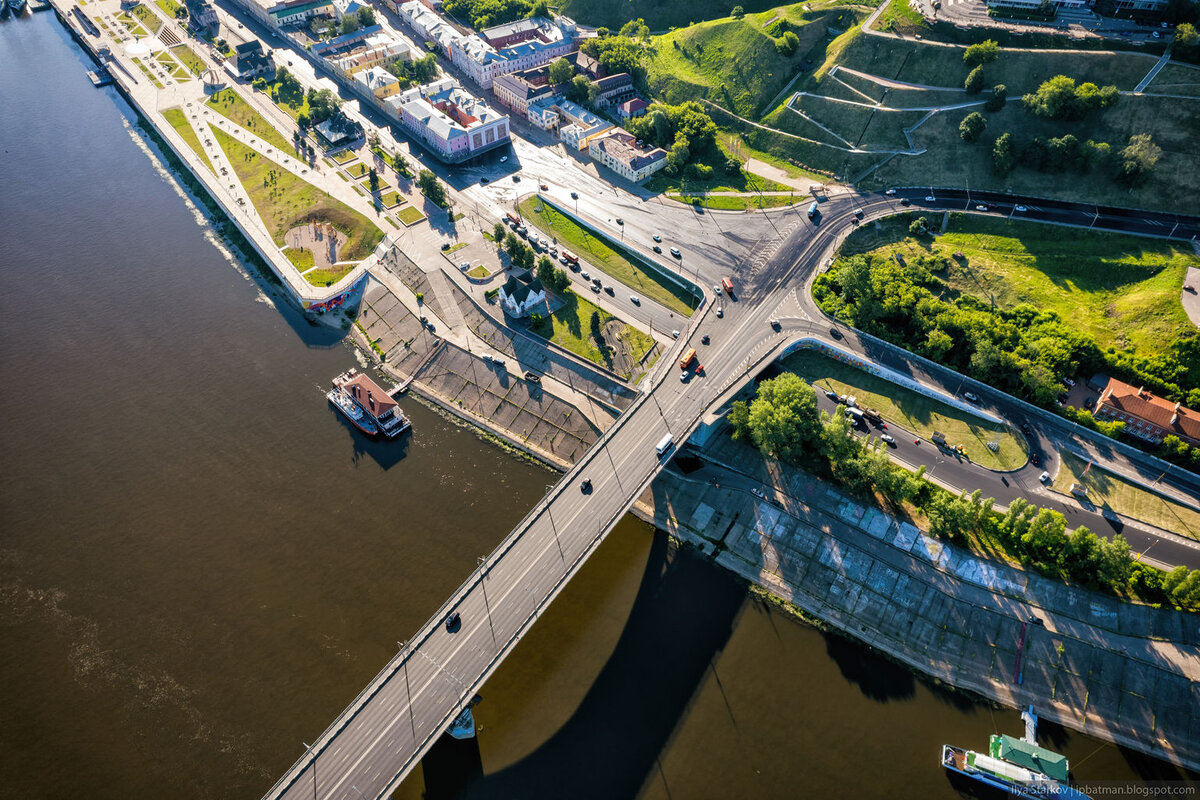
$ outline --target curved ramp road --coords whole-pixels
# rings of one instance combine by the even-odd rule
[[[792,342],[805,337],[834,343],[829,322],[809,298],[808,286],[853,226],[857,208],[868,220],[901,211],[899,197],[911,198],[913,210],[963,210],[983,200],[1007,215],[1017,203],[1029,209],[1021,215],[1033,219],[1187,239],[1200,233],[1200,219],[1090,207],[953,190],[934,190],[937,202],[924,203],[929,189],[909,189],[889,198],[881,195],[840,196],[825,202],[816,225],[805,218],[803,208],[772,215],[781,233],[767,251],[734,267],[735,259],[684,252],[708,297],[674,348],[665,355],[645,392],[504,540],[267,794],[265,798],[385,798],[398,786],[514,646],[663,467],[654,447],[669,432],[678,446],[696,429],[703,414]],[[1091,432],[1074,430],[1068,422],[866,336],[848,330],[837,344],[952,394],[967,383],[982,399],[982,407],[1014,422],[1033,421],[1047,452],[1058,442],[1095,443],[1119,463],[1116,468],[1157,475],[1162,470],[1138,450],[1121,450]],[[1124,532],[1136,548],[1153,547],[1158,561],[1200,566],[1200,551],[1188,542],[1126,527]],[[979,488],[1003,501],[999,474],[957,463],[944,469],[949,480]],[[676,359],[688,346],[697,348],[705,372],[681,383]],[[1200,496],[1200,478],[1177,470],[1167,477],[1181,490]],[[727,274],[733,277],[736,296],[714,299],[711,287]],[[1029,486],[1028,468],[1008,476],[1013,497]],[[653,208],[643,206],[626,214],[649,229]],[[1075,515],[1071,520],[1101,532],[1107,528]],[[454,611],[462,622],[451,631],[442,622]],[[591,480],[591,492],[580,491],[583,479]],[[779,331],[768,323],[778,318]]]

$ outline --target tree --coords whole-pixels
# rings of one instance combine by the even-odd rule
[[[775,47],[778,53],[789,57],[794,55],[799,45],[799,39],[796,33],[788,31],[774,41]]]
[[[378,191],[380,184],[379,176],[375,168],[371,167],[368,174],[368,181],[371,193]]]
[[[756,398],[750,404],[745,414],[731,412],[730,422],[736,434],[749,437],[762,452],[785,461],[794,462],[802,455],[806,448],[815,443],[819,437],[820,421],[817,414],[815,393],[809,385],[793,373],[783,373],[777,377],[760,383]]]
[[[576,75],[572,80],[571,84],[567,91],[568,97],[576,103],[582,103],[587,101],[591,82],[585,75]]]
[[[392,162],[393,168],[397,173],[406,177],[411,176],[411,170],[407,160],[399,151],[393,155]]]
[[[543,254],[537,259],[536,266],[536,276],[548,289],[553,282],[554,262],[547,256]]]
[[[307,95],[310,115],[314,125],[329,119],[339,110],[341,103],[340,99],[329,89],[318,90],[310,89]]]
[[[590,329],[591,335],[597,346],[597,348],[603,352],[607,349],[607,345],[604,339],[600,315],[599,311],[593,311],[590,318]]]
[[[357,12],[357,21],[361,27],[369,27],[375,24],[376,21],[374,9],[368,6],[361,6]]]
[[[1061,74],[1041,83],[1036,92],[1024,95],[1023,100],[1027,110],[1034,114],[1052,119],[1065,120],[1080,119],[1095,110],[1106,109],[1118,101],[1119,93],[1115,86],[1097,87],[1095,83],[1086,82],[1076,87],[1074,80]]]
[[[724,167],[725,172],[727,175],[736,176],[741,174],[743,168],[741,160],[734,156],[729,156],[726,160]]]
[[[300,113],[297,118],[297,124],[300,131],[303,132],[307,130],[311,125],[312,121],[309,115],[305,113]]]
[[[977,112],[972,112],[962,119],[959,126],[959,133],[963,141],[970,143],[977,141],[987,126],[987,120],[983,115]]]
[[[745,14],[743,7],[739,5],[734,7],[731,11],[731,17],[735,19],[742,19]]]
[[[1000,49],[996,41],[988,39],[981,43],[974,44],[967,47],[964,53],[964,60],[966,64],[972,67],[977,67],[995,60],[999,55]]]
[[[349,34],[357,31],[360,27],[359,18],[355,15],[347,15],[342,18],[340,25],[340,30],[343,35]]]
[[[1151,135],[1143,133],[1131,136],[1128,145],[1120,151],[1117,179],[1119,183],[1132,187],[1137,185],[1144,181],[1161,157],[1162,149],[1153,143]]]
[[[419,174],[417,184],[422,193],[430,200],[439,206],[444,208],[447,204],[447,200],[445,188],[437,179],[433,172],[427,169],[422,169]]]
[[[983,66],[977,66],[970,71],[964,82],[964,88],[968,94],[977,94],[982,90],[984,83]]]
[[[1007,87],[1003,84],[998,84],[993,87],[992,93],[985,105],[985,109],[990,112],[996,112],[1000,110],[1005,106],[1007,97]]]
[[[574,74],[574,69],[571,63],[565,58],[559,58],[549,64],[549,77],[552,83],[556,85],[564,85],[571,81]]]
[[[928,221],[926,217],[922,216],[910,222],[908,230],[909,236],[916,237],[922,236],[927,232],[928,226]]]
[[[1190,50],[1200,46],[1200,33],[1192,23],[1185,22],[1178,25],[1175,30],[1175,50]]]
[[[994,144],[992,153],[993,169],[998,175],[1005,176],[1015,167],[1016,157],[1014,152],[1011,133],[1006,132],[998,136]]]
[[[492,232],[494,240],[498,248],[503,248],[506,236],[508,232],[504,222],[497,221],[495,224]]]
[[[690,157],[690,142],[686,136],[679,134],[667,155],[667,166],[677,171],[683,167]]]

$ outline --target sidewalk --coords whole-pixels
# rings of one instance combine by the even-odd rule
[[[657,526],[694,544],[745,579],[921,672],[1017,708],[1031,703],[1040,714],[1070,727],[1194,769],[1200,766],[1200,687],[1191,679],[1200,673],[1200,633],[1196,615],[1135,605],[990,561],[931,538],[913,526],[861,504],[802,470],[765,462],[755,450],[722,437],[705,456],[734,467],[707,466],[687,476],[664,472],[638,502]],[[1027,626],[1023,657],[1016,654],[1023,628],[1033,616],[1042,623]]]

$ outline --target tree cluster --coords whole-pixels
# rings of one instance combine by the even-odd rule
[[[977,141],[987,127],[987,120],[983,115],[978,112],[972,112],[963,118],[959,126],[959,132],[962,140],[969,143]]]
[[[532,270],[535,265],[535,252],[518,236],[509,230],[503,238],[503,249],[509,257],[512,267],[517,270]]]
[[[1138,134],[1131,136],[1126,147],[1114,154],[1110,143],[1089,140],[1080,141],[1074,134],[1045,138],[1039,136],[1020,143],[1008,131],[995,139],[992,152],[994,172],[1005,175],[1018,166],[1046,173],[1106,171],[1120,184],[1132,187],[1144,182],[1150,175],[1161,156],[1162,151],[1149,134]],[[960,125],[960,132],[966,140],[966,135]]]
[[[432,53],[427,53],[425,56],[411,60],[401,59],[396,59],[386,65],[387,71],[397,78],[402,90],[415,85],[423,85],[431,82],[438,76],[438,66],[436,56]]]
[[[630,120],[626,127],[633,135],[668,151],[667,168],[671,174],[676,174],[695,157],[704,153],[715,146],[716,125],[708,114],[698,102],[690,101],[677,105],[655,103],[646,115]],[[710,176],[712,168],[705,166]]]
[[[554,261],[546,255],[542,255],[537,259],[536,276],[548,290],[561,294],[565,292],[570,285],[570,279],[565,271],[556,267]]]
[[[1106,541],[1082,526],[1068,534],[1065,516],[1055,511],[1036,507],[1018,498],[1003,515],[993,510],[993,500],[981,498],[981,491],[955,495],[924,480],[924,466],[914,473],[893,464],[885,451],[854,436],[845,414],[817,414],[814,389],[791,372],[760,383],[752,402],[735,401],[728,416],[733,438],[753,443],[763,454],[788,463],[811,463],[814,457],[851,490],[865,496],[879,495],[896,508],[909,502],[925,514],[931,535],[955,541],[973,533],[1002,543],[1006,550],[1041,573],[1117,593],[1134,588],[1153,598],[1165,596],[1182,607],[1200,606],[1200,571],[1190,573],[1183,567],[1167,575],[1133,561],[1128,544],[1120,534]]]
[[[309,108],[309,116],[313,125],[317,125],[331,118],[339,111],[341,104],[341,99],[329,89],[316,90],[310,88],[306,97]]]
[[[643,50],[638,42],[626,35],[613,35],[609,34],[586,39],[579,49],[596,59],[609,75],[628,73],[638,85],[644,85],[645,69],[642,63]],[[600,29],[601,33],[606,29]]]
[[[482,29],[514,21],[528,15],[534,9],[529,0],[445,0],[443,7],[444,12],[452,16],[467,20],[473,28]]]
[[[989,39],[981,43],[974,44],[967,47],[964,53],[964,61],[968,66],[975,67],[994,61],[998,58],[1000,50],[999,46],[997,42]]]
[[[448,198],[445,187],[436,177],[434,173],[427,169],[421,169],[418,175],[417,184],[419,189],[428,199],[440,207],[444,208],[448,206]]]
[[[1160,352],[1149,358],[1112,347],[1102,350],[1094,339],[1057,315],[1025,304],[1004,310],[972,295],[954,293],[943,279],[934,274],[948,265],[935,255],[903,261],[867,254],[841,260],[815,282],[814,295],[823,310],[869,333],[888,340],[1009,393],[1056,411],[1064,377],[1105,372],[1131,384],[1144,386],[1168,398],[1191,406],[1200,401],[1200,337],[1189,337],[1165,344]]]
[[[1116,86],[1097,87],[1094,83],[1087,82],[1077,85],[1073,79],[1063,75],[1058,75],[1042,83],[1036,91],[1025,95],[1022,100],[1027,110],[1036,115],[1057,120],[1078,120],[1097,110],[1102,110],[1115,104],[1120,97]]]

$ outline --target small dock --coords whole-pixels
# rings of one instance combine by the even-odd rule
[[[31,11],[36,12],[48,11],[52,9],[51,4],[45,0],[29,0],[28,5]]]
[[[113,83],[113,79],[105,67],[100,67],[95,70],[91,70],[86,73],[94,86],[101,87],[109,85]]]

